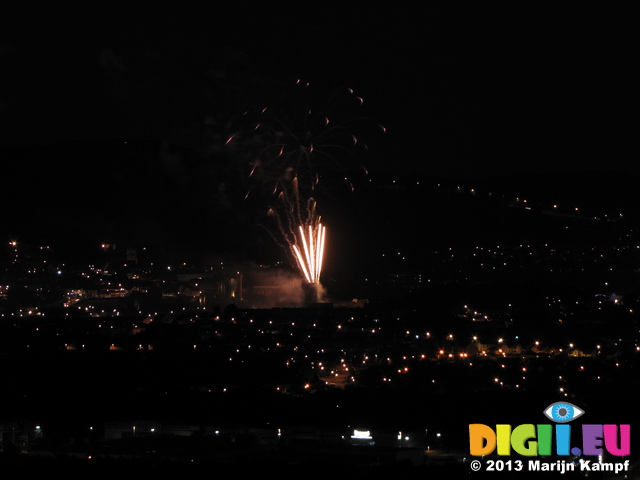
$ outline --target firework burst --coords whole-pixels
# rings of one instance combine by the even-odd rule
[[[311,198],[304,200],[300,197],[297,178],[294,177],[288,188],[281,190],[278,196],[278,206],[269,208],[269,214],[276,219],[280,236],[274,239],[289,252],[308,284],[319,284],[324,255],[326,228],[322,223],[321,218],[317,213],[315,200]]]
[[[266,195],[277,200],[267,212],[276,219],[277,232],[268,231],[279,245],[285,248],[309,285],[319,286],[325,248],[326,228],[316,210],[316,199],[323,195],[334,194],[338,191],[338,184],[346,185],[349,192],[354,188],[352,177],[356,172],[368,173],[360,159],[360,150],[367,151],[367,146],[353,130],[362,124],[366,117],[352,114],[354,109],[361,109],[364,100],[347,87],[338,91],[326,101],[322,101],[323,107],[316,108],[317,99],[309,84],[298,80],[294,94],[279,102],[243,114],[243,126],[228,136],[226,147],[240,153],[244,161],[249,165],[247,199]],[[385,130],[381,126],[375,125],[375,129]]]
[[[282,101],[245,113],[243,127],[229,135],[226,145],[232,147],[243,139],[247,140],[244,155],[250,167],[249,175],[249,192],[258,186],[266,192],[277,193],[284,183],[291,182],[295,176],[298,180],[298,189],[306,196],[317,195],[320,187],[324,193],[335,192],[339,184],[345,184],[350,191],[354,188],[352,176],[358,172],[367,175],[367,169],[361,161],[360,153],[368,150],[368,146],[359,137],[364,124],[370,125],[360,111],[364,101],[349,88],[339,89],[325,101],[320,100],[308,83],[297,81],[294,93]],[[384,131],[384,127],[376,124],[375,128]]]

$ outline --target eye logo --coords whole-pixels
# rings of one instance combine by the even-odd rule
[[[574,420],[585,413],[582,409],[568,402],[556,402],[546,408],[543,413],[551,420],[558,423],[565,423]]]

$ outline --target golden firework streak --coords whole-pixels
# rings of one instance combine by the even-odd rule
[[[302,252],[296,243],[293,246],[293,251],[301,269],[308,283],[319,283],[324,251],[325,233],[326,229],[320,222],[314,227],[308,224],[308,232],[306,236],[303,225],[299,225],[300,242],[302,245]]]

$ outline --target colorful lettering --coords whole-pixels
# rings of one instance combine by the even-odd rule
[[[546,456],[551,456],[554,450],[553,445],[555,439],[555,453],[559,456],[581,455],[590,456],[598,456],[606,452],[615,456],[630,456],[630,425],[626,424],[619,425],[611,424],[588,424],[582,425],[582,448],[577,447],[571,448],[571,427],[568,423],[554,425],[548,424],[522,424],[513,428],[507,424],[496,424],[495,429],[483,424],[469,424],[469,435],[470,455],[475,456],[483,456],[495,453],[500,456],[508,456],[512,454],[512,450],[517,454],[528,457],[537,455]]]

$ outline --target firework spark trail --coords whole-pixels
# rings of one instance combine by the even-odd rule
[[[272,143],[264,147],[258,154],[254,165],[259,168],[269,176],[275,177],[276,181],[288,171],[294,172],[299,178],[305,182],[305,187],[313,192],[320,179],[320,174],[336,170],[343,170],[341,163],[335,155],[340,152],[353,156],[352,148],[359,143],[357,137],[350,132],[345,125],[329,125],[328,119],[324,119],[324,128],[317,132],[312,126],[306,125],[309,130],[298,132],[274,117],[264,119],[260,127],[261,132],[272,137]],[[363,166],[359,166],[362,170],[366,170]]]
[[[294,178],[288,189],[283,187],[278,197],[280,208],[271,208],[268,213],[275,218],[284,244],[276,239],[279,244],[290,251],[306,281],[311,284],[319,284],[322,267],[325,247],[326,229],[316,211],[316,201],[310,197],[306,202],[302,202],[299,192],[297,178]]]
[[[326,228],[319,220],[315,226],[307,225],[309,235],[305,235],[303,225],[299,225],[299,242],[303,244],[304,256],[297,244],[292,244],[291,247],[307,282],[311,284],[320,283],[320,276],[323,258],[325,235]]]
[[[363,106],[363,99],[355,94],[351,88],[339,89],[324,102],[312,92],[309,83],[298,80],[294,95],[281,103],[276,102],[245,113],[243,126],[228,137],[227,145],[232,148],[250,139],[249,148],[245,153],[250,167],[249,177],[254,184],[258,183],[266,187],[265,191],[277,190],[279,182],[288,177],[289,182],[295,175],[299,180],[301,189],[308,195],[323,185],[324,191],[333,191],[335,186],[326,184],[344,178],[349,189],[353,191],[352,174],[368,172],[354,149],[368,150],[368,146],[352,131],[353,127],[370,124],[370,120],[360,114],[352,115]],[[319,100],[323,105],[316,108],[313,104]],[[384,132],[384,127],[378,125],[377,130]]]

